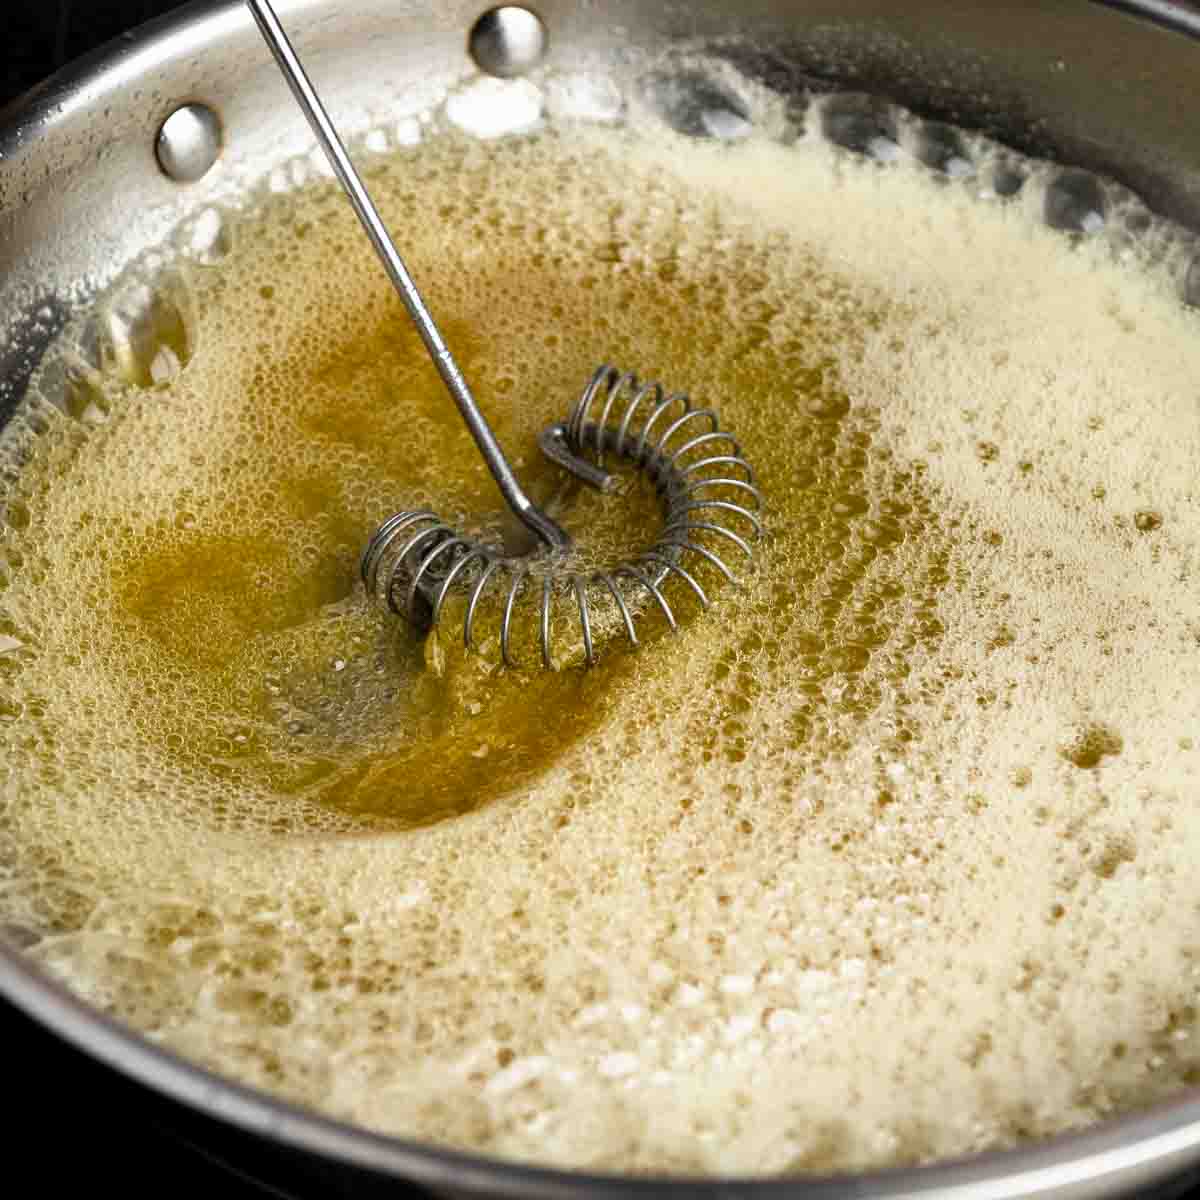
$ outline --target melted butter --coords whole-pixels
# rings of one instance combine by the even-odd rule
[[[767,497],[767,534],[754,567],[673,635],[651,625],[638,654],[606,636],[596,671],[497,670],[494,642],[464,656],[454,622],[426,645],[364,598],[355,573],[363,540],[396,507],[426,507],[485,531],[503,530],[493,485],[338,194],[322,184],[227,221],[228,257],[186,268],[138,326],[135,288],[100,309],[105,328],[146,352],[89,354],[86,329],[38,384],[65,377],[65,402],[30,401],[3,433],[5,526],[0,534],[0,917],[40,962],[94,1003],[216,1070],[374,1129],[568,1167],[737,1174],[839,1169],[931,1160],[1073,1128],[1173,1092],[1197,1077],[1190,846],[1198,845],[1196,595],[1188,588],[1200,539],[1188,496],[1200,447],[1193,395],[1200,359],[1194,320],[1142,273],[1041,228],[1036,179],[1001,209],[912,170],[859,165],[816,144],[716,147],[617,133],[556,135],[480,145],[444,136],[377,166],[372,186],[519,474],[580,538],[582,564],[624,556],[658,518],[652,496],[564,491],[534,444],[603,360],[689,390],[739,435]]]
[[[465,660],[458,646],[462,607],[451,606],[437,641],[437,663],[454,678],[432,679],[422,649],[404,624],[373,609],[356,585],[356,557],[386,494],[396,506],[430,505],[473,528],[501,526],[495,490],[411,327],[365,260],[349,276],[339,264],[353,248],[353,223],[335,196],[305,199],[320,221],[297,220],[292,199],[273,200],[237,239],[256,248],[195,288],[200,350],[178,392],[146,399],[190,422],[206,407],[229,433],[203,448],[205,474],[220,487],[183,486],[170,504],[173,519],[149,524],[112,548],[108,620],[129,633],[145,695],[134,707],[145,737],[177,762],[270,794],[299,795],[374,826],[406,828],[454,815],[516,790],[593,731],[628,683],[627,652],[613,636],[592,678],[497,671],[494,633],[480,663]],[[647,246],[638,238],[639,217],[597,197],[607,217],[603,242],[565,257],[536,249],[580,235],[528,222],[508,225],[504,250],[495,249],[495,213],[441,201],[441,219],[464,230],[471,288],[459,292],[444,266],[426,266],[446,313],[447,334],[531,487],[576,534],[579,566],[615,564],[649,542],[662,520],[649,487],[637,479],[613,497],[570,486],[537,453],[534,432],[566,411],[575,392],[605,355],[695,394],[743,438],[770,502],[771,538],[764,555],[780,601],[762,621],[735,592],[708,622],[707,639],[733,643],[714,669],[715,720],[698,737],[704,752],[738,760],[745,738],[738,732],[761,684],[738,677],[727,695],[720,677],[744,642],[770,644],[773,663],[796,661],[817,713],[796,717],[792,732],[797,747],[827,720],[866,714],[903,691],[908,642],[936,637],[936,623],[913,615],[935,602],[938,584],[897,582],[885,564],[905,541],[936,562],[947,553],[927,490],[873,444],[877,421],[868,409],[853,412],[825,348],[880,320],[880,313],[809,262],[783,284],[767,268],[768,251],[713,219],[702,258],[682,266],[670,224]],[[435,202],[425,189],[410,195],[398,166],[375,183],[389,217]],[[536,663],[536,609],[518,605],[515,641],[520,660]],[[226,346],[230,303],[255,334],[233,355]],[[281,303],[298,279],[333,280],[299,307]],[[836,309],[818,310],[802,297],[809,288],[846,297]],[[687,313],[697,313],[707,336],[685,336]],[[720,580],[700,562],[697,575],[714,592]],[[862,682],[873,653],[886,666]],[[462,147],[445,169],[467,170]],[[686,619],[697,606],[674,595]],[[740,567],[726,545],[710,546]],[[597,297],[601,270],[613,277]]]

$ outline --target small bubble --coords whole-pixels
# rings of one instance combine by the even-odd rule
[[[869,505],[867,499],[860,495],[846,493],[834,498],[832,510],[839,517],[851,517],[860,515],[868,511]]]
[[[184,293],[178,281],[167,280],[155,287],[140,283],[126,288],[105,311],[102,324],[102,359],[107,370],[138,386],[156,385],[172,380],[190,359],[192,350],[191,339],[184,313]]]
[[[9,500],[4,510],[4,516],[9,526],[18,531],[25,531],[31,523],[31,512],[25,503],[14,498]]]
[[[903,533],[898,525],[880,521],[867,521],[860,527],[860,533],[863,539],[870,545],[880,549],[885,549],[903,540]]]
[[[178,354],[169,346],[163,345],[156,352],[149,365],[149,373],[151,381],[154,385],[159,386],[168,383],[179,375],[182,367]]]
[[[870,651],[867,646],[849,642],[833,650],[831,657],[835,669],[848,674],[857,674],[864,670],[870,661]]]
[[[974,165],[959,133],[951,127],[937,122],[928,122],[922,128],[916,150],[916,157],[927,166],[954,178],[964,178],[974,173]]]
[[[1016,639],[1014,633],[1006,626],[1001,626],[988,642],[988,650],[994,650],[1003,649],[1014,644]]]
[[[699,71],[656,75],[647,84],[647,95],[665,122],[678,133],[695,138],[714,138],[720,140],[735,140],[745,137],[752,129],[749,113],[742,101]]]
[[[1123,740],[1117,732],[1106,726],[1098,724],[1091,724],[1080,730],[1071,742],[1060,750],[1063,757],[1077,767],[1083,769],[1091,769],[1100,766],[1105,758],[1119,755],[1123,748]]]
[[[1018,194],[1023,187],[1028,177],[1025,170],[1013,164],[999,164],[993,170],[991,178],[991,188],[995,195],[1002,199],[1008,199]]]
[[[900,155],[895,114],[890,104],[880,98],[864,94],[843,94],[832,98],[826,103],[822,116],[822,128],[826,138],[835,144],[856,153],[873,157],[880,161],[891,161]]]
[[[1135,861],[1137,856],[1136,843],[1129,837],[1111,837],[1106,840],[1103,850],[1092,862],[1092,870],[1100,879],[1111,879],[1123,864]]]
[[[1064,172],[1049,186],[1046,193],[1044,215],[1047,224],[1054,228],[1076,233],[1095,234],[1105,225],[1106,201],[1101,183],[1095,176],[1085,171],[1073,170]]]
[[[228,255],[233,245],[229,227],[221,211],[215,207],[208,207],[183,225],[178,235],[178,243],[191,260],[204,265],[213,265]]]
[[[807,413],[816,420],[825,421],[839,421],[849,412],[850,402],[847,396],[837,393],[820,395],[807,400],[805,407]]]

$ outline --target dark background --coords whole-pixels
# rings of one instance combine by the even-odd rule
[[[144,21],[180,6],[180,0],[3,0],[0,7],[0,105],[25,91],[63,64]]]

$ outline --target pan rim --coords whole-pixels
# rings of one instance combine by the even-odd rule
[[[217,1074],[159,1046],[73,995],[16,949],[0,942],[0,996],[31,1020],[115,1072],[206,1117],[325,1160],[433,1188],[453,1188],[535,1200],[557,1200],[586,1193],[597,1200],[671,1195],[724,1198],[802,1197],[806,1200],[899,1196],[963,1200],[1042,1195],[1067,1186],[1095,1196],[1135,1179],[1162,1178],[1200,1155],[1200,1087],[1186,1090],[1176,1097],[1075,1132],[1008,1149],[937,1161],[927,1166],[768,1178],[599,1173],[538,1166],[385,1135],[318,1114]],[[0,110],[0,158],[61,121],[70,113],[63,97],[96,91],[118,62],[124,71],[165,58],[168,44],[186,27],[198,38],[215,37],[248,17],[240,0],[197,0],[138,29],[135,43],[121,37],[73,63]],[[1200,42],[1200,7],[1171,0],[1086,0],[1089,4],[1127,15]]]

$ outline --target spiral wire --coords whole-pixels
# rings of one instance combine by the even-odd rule
[[[667,394],[658,382],[642,385],[636,376],[607,365],[598,368],[566,420],[543,430],[538,440],[544,455],[594,488],[610,492],[619,481],[604,468],[609,454],[630,464],[654,484],[665,519],[654,543],[611,570],[581,574],[566,563],[571,536],[526,494],[469,387],[270,1],[247,0],[248,8],[314,134],[510,512],[540,544],[539,551],[517,555],[460,533],[428,509],[399,511],[379,525],[362,554],[361,573],[368,590],[422,631],[437,625],[451,588],[469,588],[463,635],[466,648],[472,650],[478,606],[489,589],[505,588],[499,640],[504,665],[514,667],[512,627],[519,597],[540,582],[538,637],[543,667],[554,668],[552,608],[564,596],[577,614],[587,666],[596,662],[593,620],[598,595],[612,601],[631,644],[638,645],[635,621],[643,610],[633,596],[656,605],[672,630],[679,622],[663,587],[676,576],[706,609],[710,598],[693,572],[702,561],[730,581],[735,576],[720,552],[729,544],[752,559],[752,541],[761,536],[761,499],[752,470],[730,432],[721,429],[715,410],[693,407],[686,393]]]
[[[547,427],[538,437],[542,454],[595,489],[612,492],[620,478],[604,469],[611,457],[632,467],[652,483],[664,518],[656,538],[646,548],[615,567],[586,573],[559,568],[542,554],[515,555],[482,540],[463,535],[428,509],[399,511],[383,522],[371,537],[361,557],[361,574],[368,591],[422,632],[438,625],[447,597],[456,589],[468,594],[462,632],[466,650],[475,650],[476,620],[485,595],[503,594],[499,649],[504,666],[514,668],[513,631],[522,596],[533,592],[542,667],[554,669],[553,616],[557,604],[566,603],[578,620],[586,666],[596,664],[595,618],[600,603],[611,605],[630,644],[638,647],[637,620],[647,607],[656,608],[673,631],[679,622],[666,586],[676,578],[705,610],[712,601],[694,571],[704,562],[730,583],[736,576],[725,558],[734,550],[746,561],[753,560],[753,543],[762,536],[762,501],[755,474],[731,432],[722,428],[713,408],[695,407],[685,392],[667,393],[659,382],[641,383],[636,375],[605,364],[597,369],[565,421]]]

